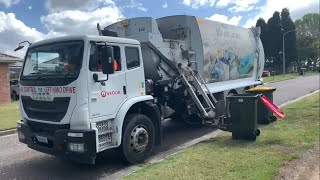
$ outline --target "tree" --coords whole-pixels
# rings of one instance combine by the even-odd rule
[[[301,19],[297,19],[295,22],[295,26],[299,29],[298,34],[298,38],[300,38],[302,36],[312,37],[315,38],[319,38],[320,34],[319,30],[320,26],[320,14],[318,13],[307,13],[309,14],[305,14]]]
[[[289,66],[291,62],[296,62],[297,60],[297,55],[296,36],[296,32],[291,32],[287,34],[286,33],[284,42],[285,46],[285,53],[286,67],[288,67]],[[281,14],[281,22],[283,30],[283,33],[285,33],[296,29],[295,25],[290,16],[289,10],[287,8],[283,8]]]
[[[308,65],[310,65],[312,60],[315,63],[320,57],[319,51],[320,47],[320,38],[319,40],[320,34],[320,14],[318,13],[310,13],[305,15],[300,19],[295,20],[295,25],[298,29],[297,38],[298,58],[298,62],[303,62],[308,61]]]
[[[310,66],[312,61],[315,62],[319,56],[318,49],[314,47],[315,41],[312,37],[304,36],[303,36],[297,39],[297,46],[299,59],[298,63],[301,67],[301,63],[308,62],[308,66]]]
[[[280,57],[280,53],[282,50],[282,28],[280,16],[280,13],[276,11],[273,15],[268,21],[268,32],[269,38],[268,43],[269,41],[270,58],[273,60],[274,64],[277,68],[280,68],[282,65],[282,60]]]
[[[261,33],[260,38],[262,42],[265,54],[266,63],[265,61],[265,67],[272,67],[272,64],[270,64],[271,55],[270,54],[269,36],[268,29],[268,25],[263,18],[259,18],[256,23],[256,27],[260,27],[261,29]]]
[[[270,56],[269,48],[268,39],[269,38],[268,35],[268,26],[264,19],[262,18],[260,18],[257,20],[256,27],[260,27],[261,29],[261,33],[260,38],[264,47],[266,59],[267,58]]]

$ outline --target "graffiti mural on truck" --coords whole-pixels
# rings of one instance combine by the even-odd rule
[[[205,78],[208,83],[228,80],[232,80],[250,77],[252,76],[254,64],[253,65],[254,60],[254,57],[252,53],[248,53],[245,55],[241,57],[232,51],[228,50],[219,50],[214,54],[217,56],[209,56],[210,60],[206,62],[208,62],[206,71],[210,71],[206,73],[207,77]]]

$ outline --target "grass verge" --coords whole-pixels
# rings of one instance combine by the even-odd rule
[[[298,77],[302,77],[297,73],[293,73],[295,74],[286,74],[284,78],[283,75],[278,75],[266,77],[263,77],[263,82],[266,83],[270,83],[275,82],[282,81],[290,79],[294,79]],[[320,75],[320,73],[318,72],[307,72],[304,76]]]
[[[313,148],[319,141],[319,92],[296,103],[285,106],[283,109],[286,114],[286,118],[269,125],[260,127],[261,133],[256,142],[238,141],[231,140],[231,133],[224,133],[216,138],[200,143],[162,161],[153,165],[150,165],[124,178],[125,179],[219,179],[272,179],[277,173],[279,169],[285,162],[298,158],[300,153],[305,150]]]
[[[0,106],[0,131],[2,130],[6,130],[15,128],[16,126],[16,122],[19,120],[20,116],[19,111],[18,102],[12,102],[14,103],[2,104]]]

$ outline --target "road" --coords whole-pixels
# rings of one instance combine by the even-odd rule
[[[18,180],[21,179],[25,180],[48,179],[98,179],[104,177],[108,174],[116,171],[126,166],[125,164],[120,161],[120,155],[115,151],[111,150],[98,156],[97,161],[95,165],[84,165],[74,164],[67,160],[38,152],[28,149],[25,144],[20,144],[17,139],[17,135],[6,136],[0,137],[0,179],[14,179]],[[300,78],[274,83],[266,85],[268,86],[278,88],[274,94],[274,102],[278,105],[309,93],[319,89],[319,76],[310,76],[306,77]],[[185,126],[181,124],[174,124],[167,120],[164,125],[164,129],[163,146],[156,151],[164,151],[184,143],[190,140],[216,130],[211,127],[194,128]]]
[[[309,93],[316,90],[319,90],[319,84],[320,80],[319,79],[320,75],[315,75],[317,76],[311,76],[301,77],[294,79],[267,84],[266,86],[273,87],[277,88],[277,89],[274,94],[274,100],[275,104],[279,105],[291,100]]]

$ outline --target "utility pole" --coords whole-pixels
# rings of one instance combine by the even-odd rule
[[[285,77],[285,37],[288,33],[297,31],[297,29],[292,30],[288,31],[283,34],[283,53],[282,51],[283,55],[283,77]]]

